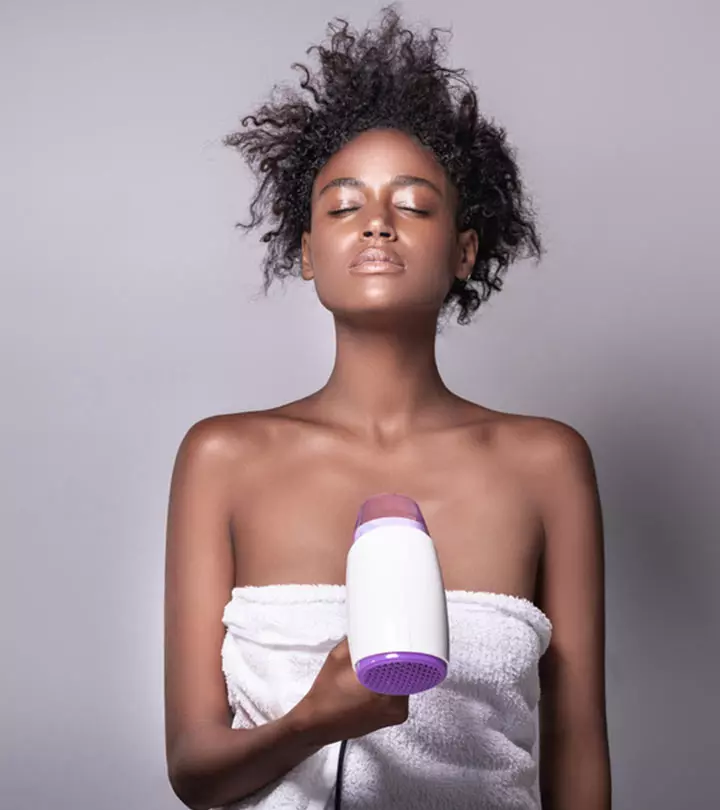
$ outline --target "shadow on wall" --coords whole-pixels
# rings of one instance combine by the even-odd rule
[[[604,375],[602,392],[587,410],[596,419],[590,430],[605,514],[608,638],[607,654],[608,712],[617,810],[651,806],[656,810],[687,810],[710,807],[710,785],[720,714],[716,691],[720,670],[716,640],[718,627],[717,564],[718,507],[716,501],[718,458],[707,379],[689,369],[654,368],[648,358],[635,358],[633,362]]]

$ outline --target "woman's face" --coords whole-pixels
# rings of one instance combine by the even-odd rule
[[[302,237],[302,276],[314,280],[321,303],[337,316],[347,319],[359,316],[396,316],[425,314],[436,318],[455,277],[468,278],[478,249],[475,231],[458,232],[456,228],[456,191],[432,153],[405,134],[394,130],[374,130],[362,133],[333,155],[316,177],[311,195],[311,230]]]

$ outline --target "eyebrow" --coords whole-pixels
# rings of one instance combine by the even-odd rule
[[[442,191],[438,187],[428,179],[417,176],[404,174],[395,176],[392,180],[390,185],[399,187],[420,186],[428,188],[435,192],[438,196],[443,197]],[[357,178],[349,177],[339,177],[332,180],[321,189],[318,194],[318,198],[331,188],[340,187],[367,188],[366,184]]]

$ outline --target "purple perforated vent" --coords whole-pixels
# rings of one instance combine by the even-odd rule
[[[355,668],[359,680],[367,688],[380,694],[399,695],[409,695],[425,691],[436,686],[444,680],[447,674],[447,663],[441,659],[427,654],[400,652],[372,656],[360,660]]]

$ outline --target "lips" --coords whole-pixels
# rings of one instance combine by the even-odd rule
[[[359,270],[366,269],[370,269],[374,266],[378,267],[389,266],[389,269],[395,268],[396,270],[404,268],[404,264],[398,255],[392,251],[385,248],[366,248],[357,255],[350,264],[350,268]]]

